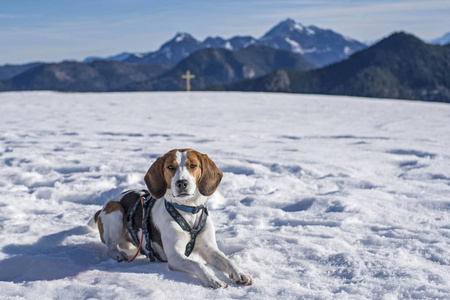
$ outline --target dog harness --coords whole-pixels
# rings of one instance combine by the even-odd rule
[[[170,203],[165,200],[165,206],[167,210],[172,217],[180,226],[183,230],[187,231],[190,235],[190,240],[187,245],[185,251],[185,255],[188,257],[191,253],[194,247],[197,235],[201,232],[205,225],[207,220],[208,212],[206,205],[207,204],[195,207],[182,205],[175,203]],[[196,214],[202,210],[202,215],[201,215],[199,224],[196,228],[192,228],[188,223],[182,216],[177,209],[194,214]]]
[[[163,262],[167,262],[161,258],[157,252],[155,252],[151,246],[151,210],[156,200],[148,192],[139,198],[146,198],[142,202],[142,210],[143,216],[141,229],[144,237],[145,236],[146,243],[145,247],[148,253],[141,251],[141,254],[145,255],[151,260],[149,261],[156,262],[155,258]],[[134,216],[136,212],[137,208],[141,203],[141,201],[137,201],[133,207],[130,213],[127,218],[128,229],[136,245],[140,245],[141,244],[134,229]]]
[[[190,235],[190,240],[186,246],[185,253],[187,257],[191,254],[195,244],[196,237],[202,230],[206,224],[208,213],[206,204],[197,207],[181,205],[180,204],[168,202],[164,200],[167,211],[183,230],[187,231]],[[143,236],[145,236],[146,243],[145,247],[148,253],[141,251],[141,254],[146,255],[150,261],[155,262],[157,258],[160,261],[165,262],[151,246],[151,211],[157,199],[155,199],[147,192],[139,198],[143,201],[136,201],[136,202],[127,218],[128,229],[136,245],[140,245],[141,244],[134,228],[134,216],[139,205],[142,205],[143,218],[141,227]],[[202,212],[198,226],[196,228],[192,228],[179,212],[178,210],[180,210],[194,214]]]

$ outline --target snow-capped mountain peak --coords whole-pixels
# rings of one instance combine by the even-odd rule
[[[191,35],[187,33],[177,33],[174,38],[165,43],[161,46],[159,51],[169,48],[173,50],[174,51],[176,51],[175,48],[185,47],[197,49],[195,48],[201,48],[201,43],[197,40]]]
[[[316,33],[316,31],[311,27],[313,26],[305,26],[300,23],[297,22],[292,19],[285,19],[287,20],[281,22],[274,27],[261,38],[263,39],[268,38],[276,36],[280,37],[288,37],[294,34],[299,34],[312,35]]]
[[[227,42],[226,40],[222,38],[217,36],[218,37],[207,37],[202,43],[205,47],[210,48],[223,48],[224,46]]]
[[[181,42],[187,39],[194,39],[190,34],[186,33],[177,33],[174,39],[175,42]]]
[[[207,37],[202,43],[202,45],[208,48],[222,48],[234,51],[242,49],[247,47],[255,43],[256,41],[253,37],[247,36],[236,36],[231,38],[227,40],[221,37],[217,36],[218,37]]]
[[[174,66],[182,59],[188,56],[195,51],[205,48],[222,48],[234,51],[242,49],[254,44],[290,51],[301,55],[310,62],[319,67],[347,58],[351,54],[364,48],[365,45],[335,32],[331,30],[322,29],[313,25],[305,26],[294,20],[289,18],[272,27],[261,39],[256,39],[250,36],[237,36],[227,39],[218,36],[214,37],[207,37],[202,43],[189,34],[184,32],[179,32],[171,39],[162,45],[157,51],[138,54],[134,53],[129,53],[117,55],[116,58],[112,57],[106,58],[106,60],[118,60],[137,64]],[[102,59],[94,57],[86,60]]]
[[[122,61],[130,57],[142,58],[145,55],[141,53],[133,53],[131,54],[127,55],[129,56],[125,56],[120,60]]]
[[[158,50],[154,52],[150,52],[140,59],[131,58],[126,62],[134,63],[150,65],[163,65],[171,67],[187,56],[196,51],[205,47],[191,35],[187,33],[178,32],[173,38],[162,45]]]
[[[314,26],[305,26],[291,19],[287,19],[278,24],[266,33],[257,43],[263,45],[278,49],[286,50],[303,55],[307,60],[320,67],[346,58],[353,53],[366,47],[365,45],[345,37],[331,30],[324,29]]]
[[[296,31],[298,32],[305,33],[311,35],[311,34],[315,34],[315,31],[308,26],[305,26],[300,23],[296,22],[295,21],[291,19],[287,19],[285,22],[286,26],[288,26],[288,30],[292,32]]]

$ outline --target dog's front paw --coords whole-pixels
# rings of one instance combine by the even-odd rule
[[[227,286],[227,284],[225,282],[221,281],[217,278],[209,278],[207,283],[207,287],[208,286],[215,289],[220,288],[226,288]]]
[[[240,274],[236,273],[237,274],[232,274],[231,273],[230,278],[238,284],[245,285],[252,285],[253,283],[253,282],[252,278],[248,275],[244,274]]]

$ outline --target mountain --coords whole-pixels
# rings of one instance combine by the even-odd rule
[[[179,90],[184,88],[184,84],[178,77],[188,69],[198,74],[197,80],[193,81],[193,88],[200,89],[217,84],[229,83],[238,80],[255,78],[277,69],[296,70],[306,70],[345,58],[365,45],[345,37],[330,30],[324,30],[314,26],[305,27],[288,18],[274,27],[258,40],[248,36],[236,36],[232,38],[210,37],[201,42],[186,33],[179,33],[156,51],[148,53],[135,53],[125,52],[105,58],[95,57],[87,57],[84,63],[65,62],[58,64],[46,64],[29,69],[25,68],[17,68],[14,74],[3,77],[7,80],[0,81],[0,90],[38,89],[85,91],[134,90]],[[153,68],[137,68],[133,66],[156,66]],[[103,68],[110,68],[110,74],[103,72]],[[159,77],[168,68],[175,68]],[[112,80],[111,82],[104,81],[109,75]],[[199,55],[193,55],[203,50]]]
[[[239,50],[247,47],[256,43],[256,39],[250,36],[236,36],[226,41],[231,45],[231,49],[234,50]]]
[[[264,45],[278,49],[287,50],[301,55],[316,66],[321,67],[347,58],[352,54],[367,47],[365,45],[357,41],[346,37],[331,30],[321,29],[315,26],[304,26],[291,19],[287,19],[274,27],[258,40],[256,44]]]
[[[11,79],[0,81],[0,91],[15,90],[46,90],[92,92],[134,90],[183,90],[185,86],[185,81],[181,79],[181,75],[189,70],[198,76],[192,82],[192,88],[201,89],[211,85],[232,82],[238,80],[257,77],[280,68],[292,70],[307,70],[314,67],[299,56],[291,52],[279,50],[264,46],[252,46],[235,51],[217,48],[204,48],[195,52],[180,62],[173,68],[169,70],[161,66],[151,66],[112,61],[97,60],[90,63],[68,62],[53,64],[43,64],[20,74]]]
[[[394,98],[431,101],[450,102],[450,47],[444,46],[428,45],[412,35],[401,32],[391,35],[371,47],[356,53],[347,60],[316,70],[306,72],[278,71],[253,80],[247,80],[224,86],[217,86],[212,89],[219,90],[261,91],[282,92],[327,94],[387,98]]]
[[[181,79],[182,74],[189,70],[197,77],[191,81],[192,89],[202,89],[211,85],[222,83],[226,83],[247,78],[254,78],[278,69],[301,70],[307,70],[315,67],[299,56],[289,51],[279,50],[264,46],[257,46],[253,45],[236,51],[218,48],[206,48],[198,51],[192,54],[187,58],[181,61],[177,66],[165,73],[155,78],[145,82],[132,83],[119,90],[185,90],[185,80]]]
[[[353,53],[365,48],[365,45],[355,40],[344,36],[331,30],[322,29],[315,26],[304,26],[291,19],[287,19],[271,29],[260,39],[256,39],[250,36],[236,36],[229,39],[225,39],[221,37],[207,37],[203,42],[197,41],[194,37],[187,33],[179,33],[173,38],[161,46],[157,51],[146,53],[133,53],[125,52],[108,58],[90,57],[85,59],[85,63],[95,60],[117,60],[136,64],[151,65],[163,65],[168,67],[172,67],[195,51],[205,48],[222,48],[230,50],[239,50],[255,44],[293,52],[303,57],[315,66],[320,67],[345,59]]]
[[[208,37],[202,42],[200,42],[190,35],[186,33],[178,33],[174,38],[162,45],[158,51],[152,52],[142,56],[131,56],[123,60],[126,62],[137,64],[150,65],[162,65],[172,67],[194,52],[204,48],[222,48],[230,50],[239,50],[255,43],[255,39],[247,36],[241,37],[237,36],[227,40],[220,37]]]
[[[33,68],[42,64],[43,63],[36,62],[32,63],[31,63],[19,65],[12,65],[8,64],[1,66],[0,67],[0,80],[4,80],[9,79],[21,73]]]
[[[256,43],[256,39],[250,36],[236,36],[232,38],[227,40],[226,40],[220,37],[214,37],[216,38],[209,37],[205,39],[202,43],[202,45],[208,48],[222,48],[230,50],[239,50],[247,47]]]
[[[159,50],[153,52],[141,53],[135,53],[125,52],[109,57],[103,57],[94,56],[86,58],[82,61],[88,63],[96,60],[121,61],[135,64],[150,65],[163,65],[169,67],[173,67],[180,61],[199,49],[208,48],[224,48],[230,50],[239,50],[256,43],[256,39],[250,36],[236,36],[227,40],[220,37],[208,37],[202,42],[200,42],[190,35],[186,33],[178,33],[175,37],[162,45]]]
[[[188,56],[192,53],[204,47],[202,44],[190,35],[186,33],[178,33],[174,38],[162,45],[158,51],[152,52],[147,54],[142,57],[131,56],[122,61],[126,62],[143,65],[162,65],[172,67],[180,61]]]
[[[223,48],[227,49],[232,50],[232,48],[230,44],[228,44],[226,40],[220,37],[208,37],[203,41],[202,45],[208,48]]]
[[[142,56],[142,55],[138,53],[122,52],[122,53],[104,58],[95,56],[85,58],[83,61],[83,62],[88,63],[98,60],[117,61],[123,61],[129,57],[134,55],[143,57]]]
[[[443,45],[450,44],[450,32],[449,32],[440,37],[435,39],[429,42],[432,44],[441,45]]]
[[[142,66],[112,61],[95,61],[91,63],[68,62],[49,64],[43,64],[33,68],[7,80],[0,81],[0,91],[25,90],[46,90],[67,91],[90,92],[100,92],[113,90],[132,82],[145,81],[162,73],[166,69],[160,66]]]

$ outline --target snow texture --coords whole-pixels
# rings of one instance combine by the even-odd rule
[[[0,93],[0,299],[237,299],[450,299],[450,151],[450,106],[445,104],[329,96],[250,93],[137,93],[77,94],[46,92]],[[89,230],[85,224],[104,202],[127,189],[144,187],[143,176],[155,159],[170,149],[190,147],[209,155],[224,173],[223,181],[217,192],[209,200],[211,218],[215,223],[219,247],[255,280],[251,287],[237,286],[216,270],[211,270],[229,284],[228,288],[215,290],[203,287],[198,279],[185,273],[169,271],[166,263],[150,263],[141,255],[133,263],[119,263],[108,257],[97,233]]]

